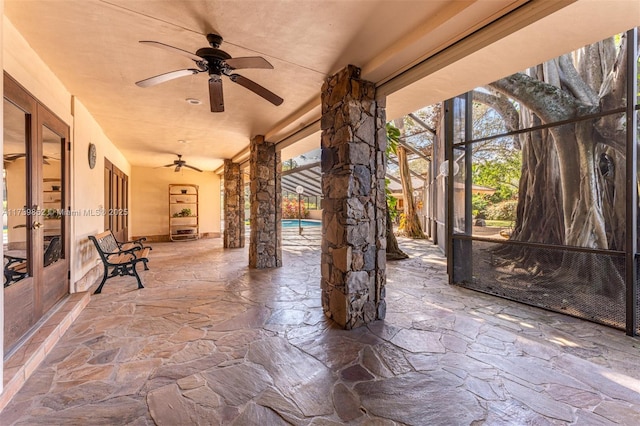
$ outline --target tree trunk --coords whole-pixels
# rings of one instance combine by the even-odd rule
[[[562,209],[562,194],[560,182],[560,174],[556,151],[551,137],[547,131],[524,134],[520,139],[522,150],[522,172],[519,184],[518,201],[515,224],[510,239],[517,241],[555,245],[564,245],[564,225]],[[505,246],[499,254],[508,254],[510,258],[516,261],[526,268],[535,273],[541,273],[549,269],[556,269],[560,263],[550,263],[550,259],[541,258],[533,251],[517,246]],[[524,122],[531,124],[532,119],[536,125],[541,123],[532,116],[526,116]]]
[[[422,231],[420,221],[415,206],[413,194],[413,187],[411,178],[410,167],[408,161],[406,150],[400,143],[397,148],[397,156],[399,165],[403,196],[404,212],[404,223],[402,231],[404,236],[415,239],[425,239],[426,237]],[[400,131],[404,136],[404,124],[403,120],[394,120],[394,124]]]
[[[624,139],[619,127],[620,116],[612,115],[598,119],[581,121],[527,134],[521,138],[523,153],[523,167],[520,186],[516,225],[512,236],[514,240],[600,249],[624,249],[625,192],[624,187]],[[529,75],[520,73],[499,80],[490,86],[519,102],[523,127],[566,120],[620,106],[623,90],[626,43],[624,36],[617,56],[612,54],[614,43],[605,42],[587,48],[576,56],[566,55],[535,68]],[[538,264],[556,269],[549,277],[559,282],[564,278],[572,282],[578,277],[584,282],[594,286],[596,292],[613,297],[622,297],[624,281],[612,259],[607,256],[571,252],[567,251],[561,260],[543,259]],[[536,263],[536,259],[522,259],[527,267]],[[519,249],[520,253],[537,251]]]
[[[386,240],[387,244],[386,253],[386,260],[399,260],[408,258],[409,256],[400,249],[397,240],[393,231],[393,226],[390,212],[388,207],[387,210]]]
[[[400,173],[403,190],[404,216],[404,225],[403,234],[409,238],[418,239],[422,239],[426,238],[422,230],[419,218],[415,206],[411,176],[405,147],[399,146],[397,152],[398,161],[400,166]]]

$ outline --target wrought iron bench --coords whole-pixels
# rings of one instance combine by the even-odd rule
[[[5,254],[4,277],[4,287],[6,287],[17,281],[24,279],[28,275],[27,266],[27,259],[24,257],[13,256]],[[60,259],[62,248],[61,241],[59,236],[55,236],[50,239],[44,253],[44,267],[46,267]]]
[[[131,275],[136,278],[138,285],[138,289],[144,288],[140,278],[136,270],[136,265],[142,261],[145,270],[149,269],[147,265],[149,252],[153,248],[142,245],[146,238],[142,238],[132,241],[122,242],[118,242],[111,231],[108,230],[94,236],[89,236],[89,238],[94,244],[99,254],[104,266],[104,274],[101,283],[93,294],[99,294],[107,279],[117,276]],[[110,274],[109,268],[113,268]]]

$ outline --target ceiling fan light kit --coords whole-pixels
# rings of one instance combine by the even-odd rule
[[[166,44],[154,41],[140,41],[140,43],[170,51],[186,57],[194,61],[197,68],[190,68],[168,72],[136,82],[139,87],[149,87],[178,78],[205,72],[209,73],[209,95],[211,112],[224,112],[224,101],[221,76],[225,75],[233,82],[253,92],[278,107],[283,103],[283,99],[274,93],[248,78],[232,72],[239,69],[273,69],[272,65],[265,59],[259,56],[234,58],[219,47],[223,40],[221,36],[214,34],[207,34],[207,39],[211,47],[206,47],[198,49],[195,54]],[[192,103],[189,98],[187,102]]]

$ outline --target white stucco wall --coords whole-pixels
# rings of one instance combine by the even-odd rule
[[[0,292],[0,353],[4,353],[4,292]],[[0,45],[4,46],[4,39],[3,35],[5,26],[3,20],[0,20]],[[0,68],[4,69],[3,48],[0,52]],[[0,133],[0,150],[0,154],[4,155],[3,146],[3,135]],[[0,0],[0,14],[4,15],[4,0]],[[3,363],[0,363],[0,377],[4,377],[4,372]],[[0,80],[0,88],[4,94],[3,80]],[[4,381],[0,382],[0,394],[2,393]],[[3,256],[3,246],[0,244],[0,256]],[[3,114],[0,114],[0,122],[2,122],[4,128]],[[3,103],[0,103],[0,112],[3,112]]]
[[[76,98],[65,87],[29,45],[7,18],[3,16],[3,69],[43,104],[70,126],[71,144],[71,208],[77,215],[71,217],[71,245],[70,249],[71,291],[76,291],[75,283],[83,277],[99,260],[87,237],[103,230],[104,217],[87,214],[89,210],[95,211],[104,204],[104,158],[107,158],[127,175],[131,176],[131,167],[122,154],[108,138],[83,104],[81,100]],[[95,168],[90,170],[87,160],[87,150],[90,142],[97,146],[98,156]]]
[[[131,167],[120,151],[110,141],[85,107],[78,99],[73,98],[74,112],[72,131],[72,210],[79,215],[72,217],[72,235],[71,282],[74,283],[85,275],[91,268],[101,262],[91,242],[87,237],[103,231],[104,227],[104,217],[96,214],[104,207],[104,159],[107,159],[122,171],[130,177],[129,196],[131,200]],[[88,149],[89,143],[95,144],[97,149],[97,157],[94,169],[90,169],[88,162]]]

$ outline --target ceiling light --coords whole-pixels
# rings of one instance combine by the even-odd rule
[[[187,97],[186,102],[192,105],[201,105],[202,103],[203,102],[198,99],[192,98],[188,98]]]

